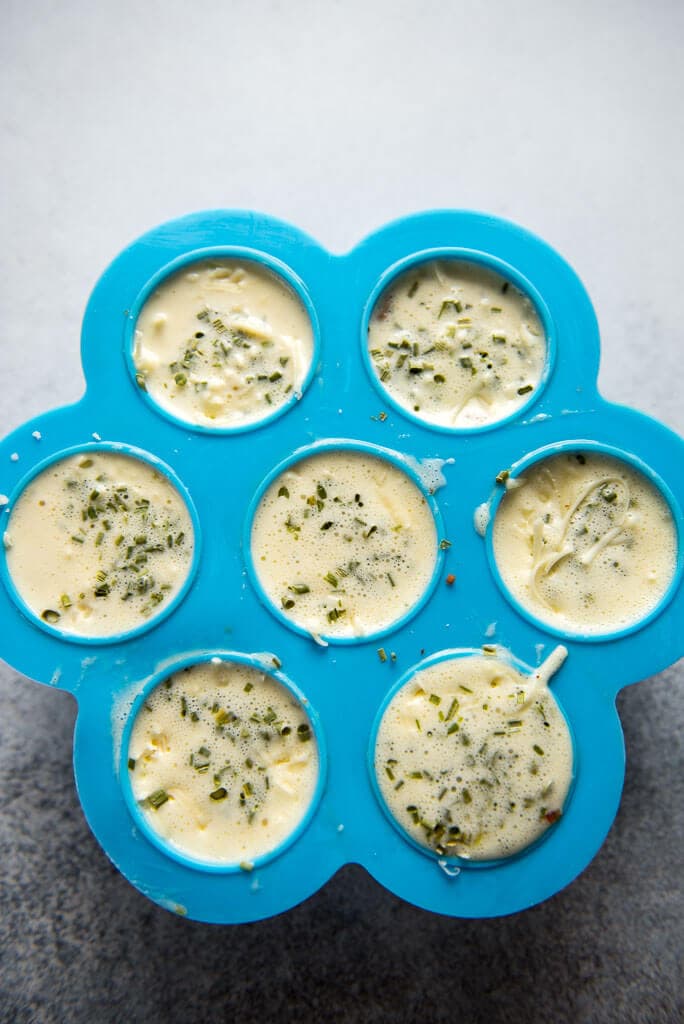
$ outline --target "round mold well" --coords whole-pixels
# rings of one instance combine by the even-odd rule
[[[281,624],[301,635],[310,637],[324,645],[348,645],[372,642],[402,628],[420,611],[429,600],[440,576],[444,552],[441,541],[444,536],[444,529],[438,504],[415,467],[419,464],[395,451],[358,440],[329,438],[299,449],[278,464],[270,471],[257,489],[248,509],[243,536],[243,554],[249,579],[262,604],[272,613]],[[344,636],[313,633],[287,616],[267,592],[258,575],[252,549],[252,536],[254,520],[264,495],[282,474],[304,461],[322,454],[348,452],[376,459],[403,473],[422,495],[430,511],[435,529],[436,544],[434,565],[430,577],[410,608],[398,617],[370,632],[359,635]]]
[[[553,371],[556,355],[555,329],[550,312],[542,296],[532,283],[509,263],[489,253],[474,249],[454,247],[442,247],[422,250],[403,258],[388,268],[377,281],[363,308],[361,323],[361,354],[367,376],[381,397],[404,417],[425,428],[449,435],[473,435],[503,427],[522,416],[541,398]],[[480,267],[497,275],[509,282],[530,301],[543,327],[546,347],[544,365],[538,382],[528,398],[507,415],[491,422],[462,426],[437,423],[417,414],[399,401],[390,390],[385,387],[375,371],[368,344],[369,327],[375,308],[386,292],[402,277],[414,269],[434,261],[465,264],[471,267]]]
[[[305,393],[314,378],[320,357],[321,342],[319,321],[312,299],[304,282],[287,264],[263,251],[241,246],[213,246],[201,249],[194,249],[177,257],[158,270],[141,289],[131,307],[126,320],[124,336],[124,355],[129,375],[136,391],[153,411],[180,428],[210,435],[230,435],[243,433],[263,427],[278,419],[292,409]],[[299,387],[286,400],[264,416],[246,423],[213,426],[194,422],[177,415],[170,409],[160,404],[141,383],[140,373],[134,359],[135,335],[138,320],[148,300],[160,286],[175,275],[212,260],[228,262],[238,261],[255,265],[269,272],[291,291],[295,299],[299,301],[310,323],[312,334],[312,350],[310,362]]]
[[[511,465],[509,478],[514,480],[530,468],[562,454],[591,453],[602,455],[623,463],[630,469],[642,475],[661,497],[669,509],[674,527],[676,544],[676,559],[671,579],[656,604],[641,617],[623,626],[598,632],[589,632],[564,628],[538,616],[513,593],[500,573],[494,549],[494,530],[497,511],[507,492],[506,487],[499,487],[488,505],[488,520],[485,533],[485,541],[489,568],[499,589],[515,610],[529,622],[556,637],[591,643],[614,640],[638,631],[656,618],[667,606],[675,594],[680,583],[684,566],[684,552],[682,542],[684,535],[684,520],[677,501],[667,485],[642,459],[623,449],[594,440],[577,439],[551,443],[529,453]]]
[[[135,627],[121,632],[103,635],[87,635],[61,630],[35,612],[24,599],[15,584],[7,562],[6,547],[3,543],[0,555],[0,576],[13,601],[29,621],[43,631],[60,640],[87,645],[99,645],[121,643],[147,632],[169,617],[185,598],[193,582],[199,565],[201,550],[201,529],[198,514],[189,492],[175,472],[159,458],[148,452],[130,445],[118,442],[99,441],[59,450],[35,465],[28,474],[19,481],[0,513],[11,517],[14,506],[29,485],[52,466],[70,457],[81,455],[87,457],[93,453],[107,453],[132,459],[144,464],[165,477],[181,499],[191,520],[193,532],[193,554],[183,583],[170,602],[158,606],[160,610]]]
[[[519,860],[536,851],[559,826],[548,828],[532,842],[514,853],[496,858],[476,860],[455,855],[440,854],[417,841],[403,826],[391,811],[381,791],[375,767],[375,752],[378,732],[387,709],[398,694],[413,681],[419,673],[436,665],[451,661],[484,656],[484,647],[445,649],[429,655],[403,673],[384,696],[373,721],[367,751],[367,767],[373,794],[385,816],[401,839],[419,853],[436,862],[449,874],[452,868],[455,875],[462,868],[477,870],[496,867]],[[578,751],[573,728],[560,701],[554,694],[553,699],[568,730],[572,752],[572,775],[564,802],[561,823],[572,800],[578,776]],[[524,663],[509,651],[493,644],[497,652],[486,656],[500,661],[526,676],[533,676],[541,667],[535,669]],[[562,662],[551,671],[551,677],[562,667]]]
[[[259,868],[271,862],[294,844],[306,830],[318,807],[327,782],[327,748],[319,716],[299,687],[277,667],[266,665],[262,656],[232,651],[214,651],[184,656],[171,663],[167,662],[163,670],[156,673],[147,681],[131,706],[122,734],[119,765],[119,781],[126,806],[137,828],[163,854],[185,867],[212,874],[234,874]],[[207,663],[232,663],[251,668],[264,674],[281,687],[300,704],[311,726],[318,752],[318,772],[315,788],[304,814],[292,831],[272,849],[247,862],[219,862],[200,859],[187,854],[166,840],[150,825],[133,793],[128,765],[130,739],[137,717],[150,693],[172,676],[186,668]]]

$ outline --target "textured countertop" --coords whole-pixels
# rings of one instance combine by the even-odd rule
[[[682,432],[681,168],[684,164],[681,45],[684,11],[674,0],[508,4],[381,2],[183,4],[178,0],[56,5],[46,0],[5,0],[0,38],[0,90],[6,101],[0,125],[0,294],[3,389],[0,435],[49,407],[75,400],[81,393],[79,323],[91,287],[112,256],[150,226],[193,209],[224,206],[262,209],[304,228],[331,249],[342,251],[392,217],[430,207],[472,207],[510,218],[540,234],[572,263],[593,298],[602,332],[601,390],[607,398],[639,408]],[[0,1022],[53,1024],[164,1021],[512,1022],[673,1024],[682,1017],[683,720],[682,663],[622,693],[618,701],[627,749],[627,774],[620,812],[603,848],[578,880],[544,905],[506,919],[466,923],[421,912],[386,893],[359,868],[348,866],[311,900],[275,920],[220,929],[178,919],[147,901],[116,872],[87,829],[74,788],[70,758],[75,702],[0,667]]]

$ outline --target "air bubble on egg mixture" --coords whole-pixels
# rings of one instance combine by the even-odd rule
[[[431,495],[448,483],[443,471],[444,467],[454,465],[454,458],[428,458],[421,460],[403,454],[402,459],[416,474]]]
[[[474,513],[474,528],[479,535],[484,537],[489,524],[491,511],[490,506],[490,502],[486,501],[477,506]]]

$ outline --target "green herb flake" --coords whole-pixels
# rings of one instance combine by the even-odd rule
[[[377,651],[378,656],[382,664],[387,661],[387,656],[386,652],[384,648],[379,648]]]
[[[297,728],[297,736],[300,742],[307,742],[311,740],[312,736],[311,729],[308,723],[301,723]]]
[[[146,799],[149,806],[157,810],[169,800],[169,795],[163,788],[154,792]]]
[[[463,308],[461,301],[455,300],[450,300],[444,300],[441,304],[440,311],[438,315],[438,319],[442,317],[446,310],[450,308],[457,313],[462,312]]]
[[[450,721],[453,716],[459,708],[459,703],[458,698],[454,697],[451,703],[448,711],[445,717],[445,721]]]

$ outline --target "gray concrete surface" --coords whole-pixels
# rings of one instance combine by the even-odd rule
[[[103,267],[127,242],[158,221],[209,205],[256,207],[293,221],[339,251],[388,219],[423,207],[456,206],[485,209],[525,224],[559,248],[584,279],[597,308],[604,341],[600,385],[607,397],[640,408],[682,431],[681,170],[684,160],[682,40],[684,9],[672,0],[579,0],[571,5],[525,0],[516,3],[302,2],[161,3],[6,0],[0,6],[0,151],[0,348],[4,381],[0,434],[46,408],[75,399],[82,389],[78,350],[80,319],[90,288]],[[628,758],[626,786],[618,818],[600,854],[572,886],[534,910],[499,921],[464,922],[428,915],[386,894],[358,868],[348,867],[307,903],[270,922],[224,929],[182,921],[146,902],[111,866],[87,829],[74,791],[70,760],[74,703],[0,667],[0,1021],[27,1024],[159,1021],[521,1022],[671,1024],[682,1019],[682,663],[620,695]]]

